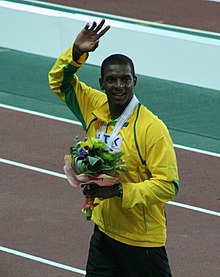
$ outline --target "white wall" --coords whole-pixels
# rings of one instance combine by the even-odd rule
[[[220,90],[220,34],[204,32],[199,32],[202,34],[214,34],[216,38],[208,38],[194,34],[186,34],[178,30],[188,30],[185,28],[175,28],[175,31],[169,31],[148,27],[146,22],[140,21],[122,22],[118,17],[112,17],[111,19],[107,19],[106,24],[110,24],[112,27],[108,33],[101,39],[100,46],[95,53],[91,53],[88,63],[95,65],[100,65],[102,60],[108,55],[114,53],[123,53],[128,55],[134,60],[137,74],[139,74],[208,88]],[[42,8],[21,4],[17,4],[5,1],[0,1],[0,46],[8,48],[50,57],[58,57],[62,51],[69,47],[73,41],[76,34],[83,28],[86,23],[95,20],[100,21],[93,12],[91,16],[80,14],[78,11],[75,13],[62,12],[47,8]]]

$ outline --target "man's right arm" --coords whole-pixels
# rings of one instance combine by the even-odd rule
[[[71,85],[74,81],[73,76],[75,73],[86,60],[88,57],[88,53],[93,51],[97,48],[99,43],[99,39],[110,29],[110,25],[103,28],[105,21],[104,19],[98,24],[94,21],[91,26],[87,23],[85,26],[77,36],[71,48],[64,52],[57,61],[49,73],[49,83],[51,88],[62,100],[66,102],[65,99],[65,94],[66,90],[70,88]]]
[[[73,59],[74,48],[73,44],[68,50],[64,51],[60,57],[58,59],[50,71],[48,75],[50,88],[54,92],[65,102],[66,102],[65,98],[65,94],[70,90],[72,85],[77,79],[77,77],[73,75],[78,71],[78,70],[85,62],[88,57],[87,53],[78,56],[76,63]]]

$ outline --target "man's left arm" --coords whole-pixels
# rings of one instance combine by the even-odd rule
[[[179,190],[179,182],[177,162],[173,144],[168,132],[165,128],[163,133],[158,140],[151,145],[147,151],[147,167],[151,174],[150,179],[137,183],[123,183],[123,200],[122,207],[130,208],[137,204],[142,204],[147,207],[153,205],[163,203],[175,198]]]

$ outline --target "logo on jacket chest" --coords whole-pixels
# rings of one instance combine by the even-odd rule
[[[120,136],[116,136],[113,141],[112,143],[112,147],[114,150],[118,150],[119,152],[120,148],[120,147],[122,143],[122,137]],[[108,134],[104,133],[103,136],[103,141],[107,144],[108,144],[110,137],[111,134]],[[101,130],[97,130],[96,134],[98,139],[100,138]]]

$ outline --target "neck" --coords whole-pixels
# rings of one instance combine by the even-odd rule
[[[119,117],[123,112],[126,107],[127,106],[123,107],[121,106],[117,107],[119,106],[113,106],[115,107],[110,107],[110,113],[111,117]]]
[[[114,102],[113,104],[109,103],[109,105],[110,113],[111,117],[119,117],[123,112],[130,102],[132,98],[130,100],[129,98],[129,102],[128,100],[124,105],[116,105]]]

